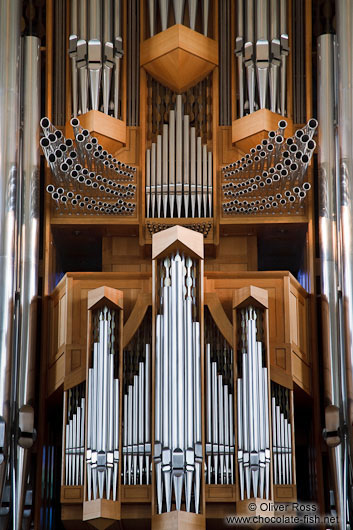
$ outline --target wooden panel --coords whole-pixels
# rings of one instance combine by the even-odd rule
[[[62,486],[61,488],[60,501],[63,504],[78,503],[82,503],[83,501],[83,486]]]
[[[236,489],[235,485],[211,485],[207,484],[205,487],[205,497],[206,503],[213,502],[236,502]]]
[[[284,118],[281,115],[274,113],[267,109],[261,109],[234,121],[232,125],[232,143],[244,152],[248,152],[250,148],[254,147],[266,137],[269,131],[278,129],[278,121]],[[286,137],[292,136],[293,132],[293,122],[288,118],[286,118],[288,125],[284,132]]]
[[[96,499],[98,500],[85,501],[83,505],[83,520],[85,521],[95,519],[107,519],[116,520],[120,519],[120,503],[111,500],[101,499]]]
[[[229,236],[221,238],[217,250],[216,257],[205,260],[205,271],[219,271],[230,272],[240,270],[257,270],[257,240],[256,236]]]
[[[189,512],[181,511],[172,511],[158,515],[154,515],[152,518],[152,530],[205,530],[206,524],[205,517],[202,515]]]
[[[151,503],[151,485],[121,485],[121,502],[126,503]]]
[[[291,357],[292,363],[292,369],[293,379],[303,390],[309,394],[311,394],[311,371],[309,366],[293,352]]]
[[[274,485],[274,500],[277,502],[282,502],[280,503],[289,502],[295,502],[297,499],[297,490],[296,485],[292,484],[294,485]]]
[[[50,395],[63,384],[64,380],[65,372],[65,356],[63,353],[56,361],[48,370],[48,381],[47,392],[48,396]]]
[[[99,143],[110,153],[113,153],[126,144],[126,123],[122,121],[97,110],[92,110],[79,116],[80,125],[84,128],[89,130],[92,135],[98,138]],[[74,139],[74,134],[70,122],[67,122],[65,126],[65,136]]]
[[[149,256],[145,256],[143,247],[139,245],[138,237],[123,237],[112,236],[102,238],[102,270],[105,272],[151,272],[151,259]]]

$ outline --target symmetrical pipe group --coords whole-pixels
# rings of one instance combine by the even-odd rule
[[[292,473],[292,433],[290,415],[289,390],[277,384],[272,382],[271,387],[272,433],[273,461],[273,480],[274,484],[292,484],[293,480]]]
[[[120,65],[123,53],[121,31],[121,0],[78,0],[71,0],[70,5],[70,22],[69,53],[71,61],[72,101],[72,112],[74,117],[85,113],[89,110],[100,110],[101,106],[103,111],[107,114],[113,111],[114,117],[119,118],[119,99]]]
[[[299,214],[311,185],[304,180],[311,158],[316,147],[316,142],[312,139],[319,123],[314,119],[310,119],[303,129],[298,129],[292,137],[284,139],[284,131],[288,123],[284,120],[279,121],[277,131],[270,131],[265,139],[241,159],[223,168],[223,177],[226,182],[221,185],[224,199],[222,205],[223,213],[227,215],[240,214],[262,215],[266,213],[290,213]]]
[[[264,363],[263,344],[261,340],[261,331],[259,321],[260,311],[251,306],[240,310],[241,340],[241,376],[237,381],[237,422],[238,456],[240,495],[240,499],[256,497],[269,499],[270,491],[270,467],[271,463],[270,442],[270,421],[268,387],[268,370]]]
[[[151,357],[150,344],[145,344],[145,351],[143,356],[138,355],[136,359],[132,359],[131,352],[129,351],[124,352],[124,379],[129,381],[123,396],[123,483],[128,485],[147,484],[151,484],[151,372]]]
[[[117,321],[116,312],[106,306],[99,310],[94,319],[94,335],[92,365],[88,371],[88,387],[87,448],[86,455],[87,477],[87,497],[89,501],[93,499],[108,499],[117,500],[119,457],[119,437],[120,425],[119,402],[119,379],[116,375],[118,371],[118,348],[116,344],[117,328]]]
[[[237,0],[237,7],[236,20],[237,20],[235,53],[237,58],[238,71],[239,117],[243,117],[247,113],[251,113],[258,109],[268,108],[273,112],[278,112],[284,116],[286,112],[286,66],[289,49],[287,22],[287,0]]]
[[[148,0],[149,26],[149,36],[152,37],[157,33],[157,14],[160,21],[161,31],[165,31],[168,27],[169,21],[169,9],[172,9],[174,19],[173,24],[184,24],[184,18],[186,10],[185,0],[173,0],[172,2],[169,0],[158,0],[158,4],[156,6],[156,0]],[[210,1],[208,0],[188,0],[188,14],[189,26],[192,30],[196,30],[196,23],[199,12],[202,19],[202,33],[206,36],[208,36]]]
[[[156,317],[155,388],[155,437],[154,454],[158,513],[171,511],[174,496],[176,510],[180,510],[184,491],[186,511],[200,512],[200,499],[202,464],[201,375],[201,350],[200,323],[197,319],[196,292],[196,264],[190,257],[182,255],[178,252],[159,262],[159,291],[160,309]]]
[[[45,136],[39,141],[51,170],[54,184],[47,185],[46,190],[56,203],[59,212],[69,214],[75,213],[106,214],[132,215],[135,211],[136,205],[134,201],[136,193],[135,175],[136,169],[119,161],[106,151],[98,142],[97,138],[91,136],[88,130],[81,127],[78,119],[74,117],[71,121],[75,137],[74,141],[63,136],[61,131],[57,129],[50,123],[47,117],[41,119],[41,126]]]
[[[202,144],[201,136],[196,137],[196,127],[190,127],[190,116],[183,113],[182,95],[177,95],[175,110],[169,110],[169,124],[163,124],[163,134],[157,136],[157,142],[152,144],[151,149],[146,150],[146,216],[151,218],[170,217],[212,217],[213,171],[212,152],[207,150],[207,144]]]
[[[67,412],[65,420],[65,473],[64,484],[69,486],[76,485],[84,485],[84,456],[85,434],[85,392],[84,383],[64,392],[64,411],[65,409],[65,402],[67,399]]]
[[[233,352],[225,343],[223,351],[214,351],[211,344],[206,344],[206,471],[206,482],[209,484],[234,484],[234,412],[233,377]]]

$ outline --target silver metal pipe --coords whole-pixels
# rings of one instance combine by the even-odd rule
[[[175,189],[175,111],[170,109],[169,118],[169,197],[170,213],[170,217],[174,216]]]
[[[157,135],[156,159],[156,197],[157,217],[159,218],[161,217],[162,195],[162,135]]]
[[[88,14],[89,32],[88,51],[87,55],[88,63],[89,81],[91,100],[91,105],[93,110],[98,110],[99,106],[100,88],[102,65],[102,17],[101,0],[88,0]]]
[[[239,97],[239,116],[240,118],[244,116],[244,74],[243,67],[244,45],[244,0],[237,0],[236,7],[237,5],[236,14],[236,37],[235,52],[237,59],[238,75],[237,82]]]
[[[208,164],[207,146],[205,143],[202,147],[202,187],[203,209],[203,216],[206,217],[207,215],[208,192],[208,171],[207,162]]]
[[[191,217],[195,219],[196,209],[196,131],[195,127],[191,127],[190,132],[190,186],[191,208]]]
[[[151,150],[147,148],[146,153],[146,186],[145,190],[146,196],[146,217],[150,217],[151,215],[150,211],[151,201]]]
[[[184,211],[184,216],[188,218],[189,211],[190,189],[190,140],[189,138],[190,134],[189,119],[189,115],[184,115],[183,120],[184,125],[183,134],[183,157],[184,163],[183,178],[184,182],[183,189]]]
[[[268,35],[268,0],[256,0],[256,64],[259,98],[260,108],[262,109],[266,107],[267,93],[268,79],[269,59],[270,55]]]
[[[202,141],[201,137],[197,137],[196,142],[196,151],[197,155],[196,166],[197,198],[197,217],[201,217],[202,199],[202,145]]]
[[[176,134],[175,138],[176,142],[176,165],[175,182],[176,186],[175,190],[177,211],[177,217],[181,218],[182,201],[183,197],[182,195],[183,191],[182,187],[182,172],[183,166],[182,162],[183,150],[183,144],[182,109],[182,96],[177,94],[176,99]],[[182,2],[177,1],[178,4]]]
[[[208,173],[207,178],[208,200],[208,216],[211,217],[213,216],[212,206],[213,202],[213,160],[212,153],[210,150],[208,153],[208,158],[207,169]]]
[[[203,33],[207,38],[208,34],[208,30],[209,12],[209,0],[203,0],[202,5],[202,21]]]
[[[146,484],[148,485],[150,482],[150,464],[151,442],[151,428],[150,424],[151,420],[151,385],[150,370],[151,360],[150,345],[146,343],[145,356],[145,395],[144,400],[145,414],[144,412],[145,424],[144,428],[145,430],[145,448],[146,470]]]
[[[0,498],[2,497],[7,461],[8,448],[10,432],[10,423],[12,416],[12,401],[10,397],[12,374],[12,341],[11,330],[14,313],[14,282],[15,258],[16,204],[16,197],[18,177],[18,153],[20,124],[19,119],[19,84],[21,3],[17,0],[5,0],[1,6],[0,29],[0,69],[1,73],[0,88],[0,108],[2,109],[0,117],[0,216],[0,364]]]
[[[79,107],[82,114],[86,113],[88,109],[88,82],[87,59],[87,42],[88,38],[87,21],[87,0],[80,0],[78,14],[78,35],[79,37],[77,43],[77,66],[79,75],[80,95]]]
[[[24,90],[22,155],[20,241],[20,322],[19,337],[17,402],[20,428],[34,435],[34,400],[35,394],[34,387],[36,335],[36,327],[38,284],[39,219],[39,151],[38,147],[39,135],[40,101],[40,40],[36,37],[24,37],[24,61],[23,84]],[[16,469],[17,490],[16,495],[16,530],[21,528],[28,470],[28,449],[33,445],[33,440],[28,437],[24,438],[20,434],[18,439]]]
[[[181,24],[183,23],[184,13],[184,6],[185,0],[173,0],[173,5],[175,21],[175,24]]]
[[[151,156],[151,187],[150,185],[151,193],[151,217],[153,218],[155,217],[156,203],[156,143],[152,143]]]
[[[168,171],[168,167],[169,162],[168,155],[169,140],[168,135],[168,124],[163,124],[162,145],[162,165],[163,163],[162,172],[162,206],[163,216],[167,218],[168,200],[168,180],[169,175]]]
[[[255,20],[254,13],[254,0],[246,0],[245,21],[246,21],[245,32],[244,57],[244,64],[246,68],[248,92],[248,97],[249,111],[251,114],[254,110],[255,96],[255,70],[254,59],[255,51],[254,47],[255,37],[255,29],[254,24]]]
[[[72,0],[70,6],[70,26],[69,49],[69,53],[71,60],[71,72],[72,94],[72,108],[73,116],[77,116],[78,112],[78,75],[76,62],[77,58],[78,27],[78,0]]]
[[[288,30],[287,29],[287,0],[280,0],[280,33],[281,55],[281,78],[280,82],[281,84],[280,88],[281,114],[284,116],[286,113],[286,85],[287,69],[286,67],[287,57],[289,53]]]
[[[279,78],[279,74],[281,63],[281,48],[279,27],[280,17],[279,0],[270,0],[270,44],[271,52],[270,77],[270,107],[272,112],[277,112],[278,108],[278,96]]]
[[[161,22],[162,31],[166,30],[168,26],[168,18],[169,4],[169,0],[159,0],[159,8],[160,12]]]
[[[155,34],[155,20],[156,16],[155,11],[155,0],[149,0],[148,3],[149,17],[149,21],[150,37],[154,36]]]
[[[211,361],[211,345],[207,343],[206,348],[206,443],[207,465],[207,483],[211,485],[212,448],[212,384]]]
[[[190,27],[193,30],[195,30],[196,21],[197,7],[197,0],[188,0],[189,13]]]

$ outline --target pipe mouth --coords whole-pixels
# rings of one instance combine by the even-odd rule
[[[290,138],[287,138],[286,143],[289,147],[290,146],[294,143],[294,141],[292,137],[288,137]]]
[[[83,175],[79,175],[77,179],[79,183],[84,183],[85,181],[85,179]]]
[[[47,129],[50,125],[50,121],[49,118],[45,117],[44,117],[40,120],[40,124],[43,129]]]
[[[277,163],[279,164],[276,164],[275,168],[277,171],[281,171],[283,169],[283,165],[281,163]]]
[[[79,126],[80,122],[79,122],[78,118],[75,117],[70,120],[70,125],[74,127],[75,127]]]
[[[42,148],[46,148],[49,147],[50,143],[49,139],[46,137],[43,138],[41,138],[40,143],[40,144]]]
[[[263,139],[261,143],[262,143],[263,146],[267,146],[268,144],[268,139],[264,138],[266,139]]]
[[[289,202],[291,202],[291,203],[295,202],[295,197],[292,195],[290,195],[289,198]]]
[[[50,153],[48,159],[50,163],[54,163],[56,160],[56,155],[54,153]]]
[[[65,141],[65,145],[69,148],[73,146],[73,142],[71,138],[66,138]]]
[[[273,180],[274,182],[278,182],[280,179],[280,178],[279,174],[274,174],[273,176]]]
[[[302,190],[299,192],[299,198],[303,199],[304,198],[306,197],[306,192]]]
[[[287,150],[285,150],[282,155],[284,159],[286,159],[290,157],[290,152]]]
[[[58,148],[55,152],[55,155],[57,159],[62,158],[63,154],[63,152],[59,149]]]
[[[55,133],[54,133],[57,139],[61,139],[63,136],[61,131],[59,130],[55,130]]]
[[[74,193],[72,191],[68,191],[70,192],[67,192],[67,197],[68,199],[72,199],[74,197]]]
[[[290,168],[292,172],[297,171],[298,167],[297,162],[296,164],[295,162],[291,164]]]
[[[77,158],[77,154],[76,151],[71,151],[69,154],[70,158],[74,160]]]
[[[314,140],[310,140],[307,142],[307,146],[308,150],[313,151],[316,147],[316,142]]]
[[[276,132],[274,131],[269,131],[268,136],[270,139],[274,139],[276,136]]]
[[[80,143],[82,143],[84,140],[84,138],[83,134],[79,133],[76,137],[76,141]]]
[[[303,155],[301,161],[302,159],[303,164],[307,164],[309,161],[309,156],[306,154]]]
[[[57,139],[55,134],[54,133],[50,133],[48,136],[48,138],[50,142],[51,143],[57,142],[56,141]]]
[[[64,194],[60,199],[62,203],[66,203],[68,199],[67,198]]]
[[[86,176],[90,175],[89,174],[89,172],[87,168],[83,168],[82,170],[82,174]]]
[[[292,162],[290,158],[286,158],[284,162],[285,166],[291,166]]]
[[[296,186],[293,188],[293,192],[298,195],[299,194],[301,190],[300,191],[300,187]]]
[[[267,147],[267,151],[272,152],[274,148],[273,144],[268,144]]]
[[[281,135],[277,135],[275,139],[276,144],[280,145],[281,144],[283,143],[284,139],[285,138]]]
[[[96,145],[94,146],[98,145],[98,139],[96,137],[92,137],[91,140],[92,145]]]
[[[268,171],[269,175],[273,175],[275,172],[275,168],[274,167],[270,167]]]
[[[74,206],[76,206],[78,202],[77,199],[73,198],[71,201],[71,204]]]
[[[87,129],[83,129],[82,132],[82,134],[86,139],[89,135],[89,131]]]
[[[295,133],[295,137],[298,139],[302,138],[304,134],[304,131],[302,129],[298,129]]]
[[[295,153],[295,157],[297,160],[301,160],[303,155],[304,154],[300,151],[298,151]]]
[[[298,146],[296,144],[292,144],[291,146],[290,144],[290,151],[291,153],[295,153],[298,149]]]
[[[64,144],[60,144],[59,148],[64,154],[67,150],[67,146]]]
[[[286,190],[285,193],[285,197],[289,198],[291,196],[291,192],[288,190]]]
[[[62,187],[58,187],[60,188],[57,188],[57,193],[60,195],[64,194],[64,189]]]
[[[52,198],[55,200],[59,200],[60,196],[57,192],[53,192],[55,193],[52,193]]]
[[[79,172],[82,170],[82,166],[80,164],[76,164],[75,166],[75,170]]]
[[[315,119],[313,118],[308,121],[308,127],[312,130],[316,129],[318,125],[318,121]]]
[[[278,128],[283,129],[285,129],[287,127],[287,123],[286,120],[283,119],[279,121],[278,124]]]
[[[85,146],[85,148],[87,151],[91,151],[93,148],[92,144],[91,143],[87,143]]]
[[[303,185],[303,190],[308,191],[311,189],[311,184],[309,182],[305,182]]]
[[[268,176],[268,172],[267,171],[263,171],[262,176],[264,178],[266,178]]]
[[[308,142],[310,138],[308,134],[303,134],[302,138],[301,136],[301,141],[302,143],[306,143]]]
[[[283,198],[280,200],[280,204],[283,206],[288,202]]]
[[[63,162],[60,167],[61,171],[63,171],[65,174],[69,169],[69,167],[67,163],[65,162]]]
[[[280,173],[283,178],[288,176],[288,170],[286,169],[282,169]]]
[[[72,170],[70,174],[70,176],[74,179],[78,178],[78,172],[76,170]]]
[[[47,184],[46,191],[51,194],[55,191],[55,187],[53,185],[49,184],[48,186]]]
[[[275,197],[277,199],[275,200],[280,200],[282,197],[283,196],[279,193],[277,193]]]

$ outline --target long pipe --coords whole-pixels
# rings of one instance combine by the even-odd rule
[[[11,329],[13,317],[14,295],[16,208],[16,195],[18,166],[19,126],[19,78],[21,2],[17,0],[4,0],[1,5],[0,30],[0,69],[1,73],[0,90],[0,176],[0,298],[0,497],[1,499],[4,484],[9,436],[9,423],[11,415],[10,390],[12,367],[12,342]]]
[[[332,405],[341,408],[342,403],[341,388],[341,366],[338,316],[339,312],[338,303],[338,267],[336,190],[336,153],[335,110],[335,83],[334,68],[336,40],[333,34],[319,35],[318,42],[318,118],[320,122],[319,139],[319,235],[321,262],[321,294],[323,339],[322,343],[323,353],[326,401],[325,406]],[[342,445],[330,449],[330,461],[332,468],[332,474],[335,484],[334,488],[337,511],[340,518],[344,515],[343,475],[342,462]]]
[[[36,37],[31,36],[24,39],[24,57],[23,89],[24,93],[23,112],[22,172],[21,179],[21,228],[20,271],[20,302],[21,314],[19,348],[18,383],[18,392],[17,403],[20,415],[24,414],[26,418],[32,422],[33,433],[35,356],[38,278],[39,213],[39,151],[40,87],[40,40]],[[18,445],[17,452],[16,478],[17,482],[16,509],[16,530],[21,528],[26,485],[28,452],[25,448],[30,444],[28,438],[22,446]],[[23,444],[20,437],[20,444]]]
[[[353,117],[352,102],[352,72],[351,68],[353,57],[353,39],[352,35],[353,19],[353,9],[351,3],[346,0],[336,2],[337,37],[339,50],[338,57],[339,81],[339,115],[338,124],[340,151],[340,180],[341,184],[340,197],[340,237],[342,244],[342,263],[343,277],[342,282],[346,361],[346,377],[349,400],[348,405],[348,417],[347,421],[349,441],[352,451],[353,441],[352,423],[353,417],[353,402],[352,398],[353,388],[353,339],[352,335],[353,317],[353,264],[352,225],[353,221],[352,204],[353,165],[352,154],[352,121]]]

